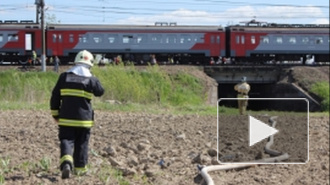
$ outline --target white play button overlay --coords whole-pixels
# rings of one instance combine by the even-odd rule
[[[253,145],[274,134],[278,132],[278,130],[270,126],[251,116],[249,116],[249,146],[253,146]]]

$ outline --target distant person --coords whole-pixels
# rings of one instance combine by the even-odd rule
[[[120,55],[118,55],[115,59],[115,64],[118,65],[122,63],[122,59]]]
[[[152,65],[156,65],[157,64],[156,55],[152,54],[154,55],[151,55],[151,63]]]
[[[57,72],[58,72],[60,63],[60,59],[57,57],[59,56],[55,56],[54,65],[54,71]]]
[[[91,129],[94,123],[94,112],[91,105],[92,96],[102,96],[104,92],[104,89],[98,79],[91,74],[90,69],[93,65],[94,57],[90,52],[84,50],[77,53],[74,63],[76,65],[60,75],[58,80],[52,92],[50,103],[51,112],[53,117],[59,126],[59,135],[58,135],[60,142],[60,167],[63,179],[70,178],[73,169],[76,174],[83,174],[87,173],[88,153],[88,147]]]
[[[32,53],[32,65],[35,65],[36,64],[37,56],[36,52],[33,50]]]
[[[212,56],[210,60],[210,65],[214,65],[215,63],[214,58]]]
[[[49,59],[49,64],[53,65],[54,59],[55,58],[51,57]]]
[[[248,94],[250,90],[250,85],[246,82],[247,78],[244,76],[243,78],[242,76],[241,82],[236,85],[235,84],[234,90],[238,92],[237,98],[245,98],[243,99],[238,99],[238,103],[239,111],[240,115],[244,115],[246,114],[246,110],[248,103],[248,98],[249,98]]]

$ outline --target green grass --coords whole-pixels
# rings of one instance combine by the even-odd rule
[[[311,89],[311,93],[312,92],[317,95],[321,97],[322,99],[321,106],[323,111],[325,111],[329,112],[330,106],[329,89],[329,82],[324,81],[322,82],[318,82],[312,85]]]
[[[52,87],[56,84],[57,74],[52,72],[47,73],[35,72],[22,72],[14,70],[9,70],[5,71],[0,71],[0,94],[1,92],[0,100],[2,109],[7,108],[7,109],[22,108],[30,107],[31,105],[42,104],[47,102],[51,93]]]
[[[183,73],[172,75],[167,74],[157,66],[150,66],[142,71],[137,70],[134,66],[106,66],[108,67],[97,68],[93,68],[93,73],[99,78],[106,90],[106,92],[102,100],[117,100],[123,103],[157,104],[160,105],[175,105],[191,104],[195,105],[202,104],[205,100],[205,95],[203,95],[203,87],[200,81],[196,78],[190,75]]]
[[[116,111],[142,111],[149,110],[154,112],[174,110],[178,108],[180,112],[186,112],[191,110],[200,112],[204,114],[208,106],[205,104],[206,96],[204,87],[200,80],[195,77],[185,73],[181,73],[170,75],[161,70],[158,66],[148,66],[143,70],[139,70],[132,66],[122,66],[111,66],[101,67],[95,66],[92,70],[93,74],[100,80],[105,89],[105,94],[100,98],[93,98],[94,109],[98,109]],[[58,78],[59,74],[52,72],[23,72],[14,70],[0,71],[0,103],[1,109],[5,110],[30,109],[45,110],[49,109],[49,101],[52,90]],[[121,105],[114,105],[107,103],[107,100],[115,100],[121,103]]]
[[[146,112],[158,114],[188,114],[211,115],[217,115],[217,110],[216,106],[206,105],[206,92],[202,83],[199,79],[184,72],[170,75],[161,70],[158,66],[148,66],[142,70],[138,70],[133,66],[120,66],[110,66],[100,67],[96,66],[92,68],[93,74],[98,77],[105,89],[105,94],[100,98],[93,98],[93,103],[94,109],[99,110],[130,112]],[[42,110],[48,110],[51,92],[58,78],[59,74],[52,72],[23,72],[15,70],[9,70],[5,71],[0,71],[0,109],[5,110],[19,110],[23,109]],[[325,82],[313,84],[312,91],[323,98],[322,105],[324,111],[329,113],[329,84]],[[237,108],[224,108],[220,107],[218,112],[233,115],[237,114]],[[121,104],[110,104],[108,100],[115,100]]]

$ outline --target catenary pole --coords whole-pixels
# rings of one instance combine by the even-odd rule
[[[44,16],[44,4],[45,6],[44,0],[42,0],[40,1],[41,13],[41,22],[42,38],[42,48],[41,63],[41,67],[43,72],[46,72],[46,60],[45,62],[46,57],[45,52],[46,52],[45,45],[45,33]]]

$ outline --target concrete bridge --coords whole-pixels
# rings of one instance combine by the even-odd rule
[[[281,76],[285,75],[286,71],[286,70],[283,69],[287,69],[291,67],[289,66],[236,66],[205,66],[204,68],[204,72],[208,75],[214,79],[219,83],[223,84],[230,83],[230,84],[240,82],[242,76],[246,76],[247,77],[248,83],[257,83],[261,84],[270,83],[274,83],[278,82],[281,78]]]

